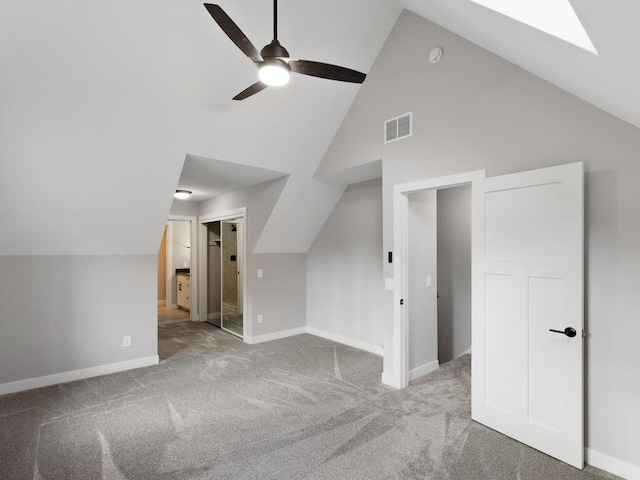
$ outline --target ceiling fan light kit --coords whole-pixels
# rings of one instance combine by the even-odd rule
[[[289,83],[290,77],[290,68],[287,63],[279,59],[267,59],[259,68],[259,80],[268,86],[283,86]]]
[[[233,100],[242,100],[263,90],[270,86],[283,86],[289,82],[291,72],[321,78],[352,83],[362,83],[366,79],[366,74],[340,66],[317,62],[290,58],[288,51],[279,43],[277,35],[277,0],[274,0],[274,39],[259,52],[253,44],[219,5],[211,4],[203,4],[215,21],[230,39],[254,64],[259,70],[259,81],[235,96]]]

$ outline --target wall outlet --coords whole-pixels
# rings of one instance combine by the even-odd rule
[[[258,268],[257,273],[258,278],[263,278],[263,270]]]
[[[264,315],[260,314],[257,316],[257,320],[258,324],[262,324],[263,322],[263,316]]]
[[[427,275],[426,278],[426,285],[427,287],[431,287],[432,285],[432,277],[431,275]]]
[[[132,343],[131,336],[127,335],[128,336],[123,336],[123,347],[130,347]]]

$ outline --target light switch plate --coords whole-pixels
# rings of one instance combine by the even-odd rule
[[[431,275],[427,275],[426,278],[426,285],[427,287],[431,287],[432,285],[432,277]]]
[[[257,316],[257,320],[258,324],[262,324],[263,322],[263,316],[264,315],[260,314]]]
[[[394,279],[392,278],[386,278],[385,281],[385,290],[388,290],[393,291],[394,289]]]
[[[263,278],[263,270],[258,268],[257,273],[258,278]]]

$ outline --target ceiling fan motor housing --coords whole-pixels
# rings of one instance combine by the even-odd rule
[[[267,45],[262,49],[260,53],[263,58],[266,59],[274,57],[280,57],[289,58],[289,54],[287,50],[280,44],[278,40],[274,39],[271,43]]]

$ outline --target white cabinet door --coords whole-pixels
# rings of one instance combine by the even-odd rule
[[[578,468],[583,468],[583,170],[582,162],[480,180],[473,184],[473,245],[472,418],[477,421]],[[549,330],[564,332],[567,327],[578,333],[572,337]]]

